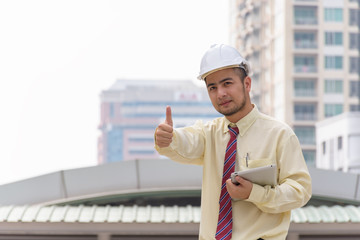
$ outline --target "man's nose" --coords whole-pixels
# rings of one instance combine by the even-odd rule
[[[227,95],[226,91],[227,90],[222,87],[218,87],[218,98],[222,98]]]

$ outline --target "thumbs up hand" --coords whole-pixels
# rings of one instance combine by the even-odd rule
[[[173,135],[173,124],[171,111],[171,107],[167,105],[166,110],[166,118],[164,122],[158,125],[155,132],[155,142],[160,148],[167,147],[171,144]]]

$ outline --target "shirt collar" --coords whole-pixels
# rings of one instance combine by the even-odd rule
[[[240,136],[243,136],[250,127],[255,121],[258,117],[260,113],[259,112],[257,107],[254,103],[253,105],[253,108],[246,116],[239,120],[236,124],[235,123],[231,123],[225,116],[224,119],[225,119],[223,129],[224,133],[228,132],[229,131],[228,126],[235,127],[235,124],[238,127]]]

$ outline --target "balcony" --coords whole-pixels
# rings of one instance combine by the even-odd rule
[[[298,25],[317,25],[318,23],[317,19],[315,18],[295,18],[294,21],[295,24]]]
[[[316,49],[317,47],[317,42],[313,41],[294,41],[294,48],[297,49]]]
[[[306,65],[295,65],[294,68],[295,73],[315,73],[317,72],[317,68],[316,66]]]
[[[296,97],[316,97],[316,90],[314,89],[296,89],[294,90],[295,96]]]
[[[295,113],[295,120],[298,121],[315,121],[317,120],[317,116],[316,113]]]

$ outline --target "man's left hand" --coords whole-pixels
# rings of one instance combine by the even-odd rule
[[[226,183],[227,190],[232,199],[248,199],[250,195],[253,185],[253,183],[245,179],[238,176],[236,176],[236,179],[239,184],[240,185],[236,185],[231,182],[231,178],[226,181]]]

